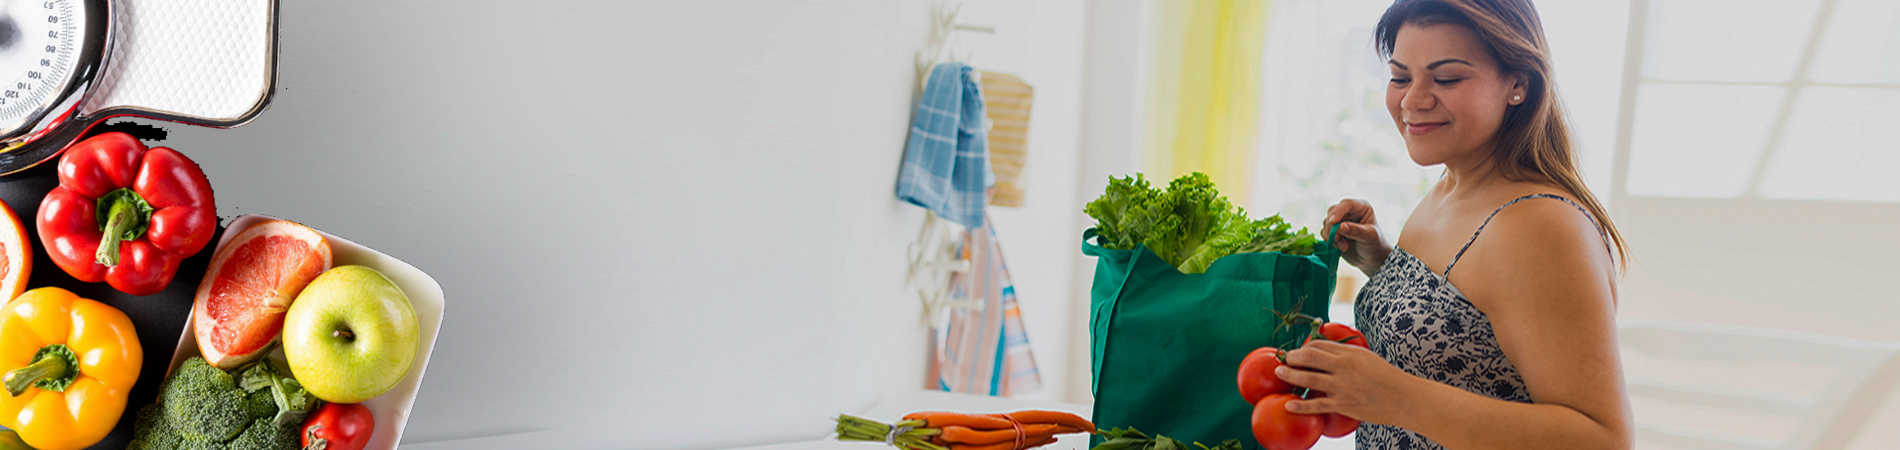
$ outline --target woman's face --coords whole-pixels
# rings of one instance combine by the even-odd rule
[[[1392,76],[1386,95],[1386,105],[1404,139],[1410,156],[1417,164],[1428,166],[1485,154],[1491,151],[1508,105],[1520,104],[1524,90],[1520,77],[1505,77],[1472,31],[1464,26],[1450,24],[1424,25],[1404,24],[1397,33],[1389,66]]]

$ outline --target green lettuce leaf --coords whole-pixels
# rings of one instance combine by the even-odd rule
[[[1304,228],[1296,232],[1278,214],[1259,220],[1251,220],[1243,209],[1236,208],[1220,193],[1204,173],[1194,172],[1173,180],[1165,189],[1154,188],[1140,173],[1130,177],[1111,177],[1103,195],[1085,206],[1084,212],[1096,220],[1098,244],[1110,249],[1127,250],[1142,245],[1184,273],[1201,273],[1221,257],[1237,253],[1260,252],[1279,252],[1297,255],[1310,255],[1319,241]]]

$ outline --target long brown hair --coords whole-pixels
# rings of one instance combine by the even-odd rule
[[[1382,16],[1375,32],[1376,46],[1382,57],[1391,57],[1400,27],[1406,24],[1421,25],[1451,24],[1468,28],[1476,35],[1505,74],[1522,74],[1529,81],[1523,103],[1508,108],[1499,132],[1497,152],[1492,158],[1499,174],[1512,181],[1552,183],[1570,192],[1594,217],[1616,248],[1616,260],[1626,267],[1628,255],[1624,240],[1601,203],[1584,184],[1577,168],[1576,153],[1562,106],[1556,94],[1547,42],[1537,12],[1529,0],[1397,0]]]

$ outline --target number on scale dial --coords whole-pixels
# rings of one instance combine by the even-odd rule
[[[66,86],[79,62],[77,55],[86,35],[85,5],[80,4],[82,0],[0,0],[0,131],[17,130],[36,118],[56,101],[59,94]]]

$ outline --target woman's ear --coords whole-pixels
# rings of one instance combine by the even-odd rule
[[[1529,86],[1529,77],[1526,73],[1520,72],[1514,72],[1509,77],[1512,83],[1507,100],[1507,105],[1512,106],[1521,105],[1526,99]]]

